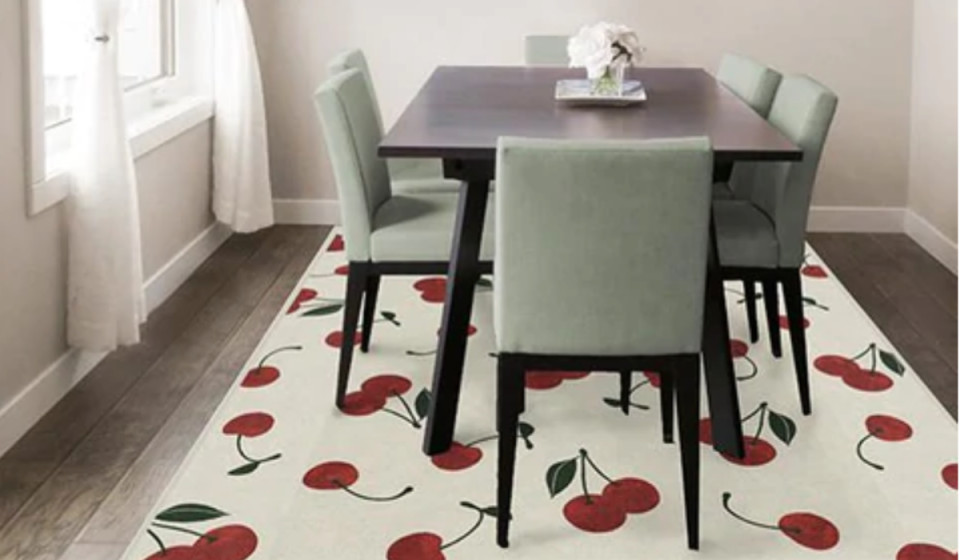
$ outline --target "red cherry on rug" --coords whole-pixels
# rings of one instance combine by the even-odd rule
[[[591,495],[585,496],[581,495],[569,501],[563,509],[564,516],[573,526],[586,532],[599,533],[611,532],[622,526],[626,520],[626,512],[622,504],[610,500],[600,495]]]
[[[705,418],[700,420],[699,425],[699,439],[701,443],[709,445],[713,445],[712,432],[712,423],[710,418]]]
[[[871,372],[861,369],[857,372],[851,372],[843,375],[843,380],[845,384],[855,389],[867,392],[880,392],[885,391],[893,386],[893,382],[891,378],[884,374],[876,371]]]
[[[249,370],[240,385],[245,388],[257,388],[266,386],[275,382],[280,376],[280,372],[278,368],[270,366],[263,366]]]
[[[655,508],[660,503],[660,495],[656,487],[646,481],[635,478],[623,478],[607,484],[602,493],[604,499],[623,508],[626,513],[631,514],[645,513]]]
[[[473,466],[479,462],[483,456],[482,450],[478,448],[465,446],[459,443],[454,442],[448,451],[431,457],[432,463],[437,467],[443,470],[452,471],[457,471],[464,470]]]
[[[744,441],[745,457],[741,459],[722,454],[720,455],[728,462],[742,466],[761,466],[771,462],[776,456],[776,449],[768,442],[761,438],[744,437]]]
[[[923,543],[913,543],[905,546],[897,553],[896,560],[958,560],[958,553],[951,553],[942,547],[931,544]]]
[[[910,438],[913,433],[911,426],[901,420],[891,416],[883,415],[872,415],[866,419],[866,426],[869,433],[878,439],[889,442],[895,442],[904,441]]]
[[[342,252],[345,247],[344,241],[342,236],[338,234],[334,238],[329,245],[327,249],[328,252]]]
[[[325,338],[325,343],[329,346],[335,348],[341,348],[344,342],[344,335],[342,331],[334,331]],[[362,341],[362,333],[358,331],[355,333],[354,340],[354,345],[359,345]]]
[[[814,362],[814,367],[818,370],[828,375],[842,377],[849,374],[856,375],[860,373],[861,369],[856,362],[846,357],[835,355],[826,355],[817,358]]]
[[[387,374],[383,374],[371,378],[365,381],[361,386],[361,390],[371,396],[377,399],[400,395],[407,393],[412,388],[412,382],[405,377],[399,375]]]
[[[335,275],[348,276],[349,274],[349,265],[341,265],[334,270]]]
[[[207,560],[208,556],[204,554],[192,547],[184,546],[167,547],[165,551],[159,551],[144,560]]]
[[[342,413],[352,416],[366,416],[379,411],[386,405],[386,398],[382,396],[372,395],[363,391],[357,391],[346,395],[342,409]]]
[[[256,535],[250,528],[240,525],[231,525],[209,531],[194,543],[195,552],[201,552],[195,558],[214,560],[244,560],[248,558],[256,551],[258,544],[258,539]]]
[[[829,550],[838,544],[840,536],[838,530],[830,521],[812,513],[792,513],[783,516],[778,523],[780,530],[787,536],[802,546],[816,550]]]
[[[562,384],[564,380],[559,374],[559,372],[528,372],[525,376],[525,388],[535,390],[546,390],[554,388]]]
[[[403,537],[395,542],[388,548],[387,555],[387,560],[446,560],[445,556],[441,550],[442,540],[438,535],[431,533],[417,533]]]
[[[958,488],[958,466],[956,462],[952,464],[948,465],[942,469],[941,474],[943,480],[947,485],[955,490]]]
[[[431,303],[445,303],[446,289],[443,290],[428,290],[421,293],[421,300]]]
[[[801,269],[801,274],[807,277],[812,278],[822,279],[828,277],[826,270],[822,266],[816,265],[807,265]]]
[[[258,437],[270,431],[274,424],[274,419],[270,414],[259,412],[242,415],[234,418],[224,425],[223,429],[223,433],[227,435],[241,435],[245,437],[252,438]]]
[[[644,372],[645,377],[648,379],[651,386],[656,388],[660,388],[661,383],[659,374],[654,372]]]
[[[318,292],[316,290],[305,288],[300,291],[291,305],[286,314],[290,314],[294,313],[300,309],[303,303],[312,300],[318,296]]]
[[[731,354],[734,359],[745,357],[749,351],[749,347],[747,343],[741,340],[735,339],[731,339],[730,344]]]
[[[312,489],[319,490],[338,490],[353,485],[359,479],[359,473],[353,465],[345,462],[327,462],[314,467],[305,474],[303,480],[304,485]]]
[[[779,322],[781,329],[785,330],[789,330],[790,326],[788,318],[785,316],[780,316]],[[808,329],[811,325],[811,321],[804,316],[803,325],[804,329]]]
[[[467,332],[467,336],[470,337],[476,334],[478,331],[477,327],[472,324],[469,324]],[[440,336],[441,332],[441,329],[437,329],[437,336]]]
[[[425,278],[415,282],[413,286],[417,291],[440,290],[446,290],[446,279],[441,277],[436,277],[434,278]]]

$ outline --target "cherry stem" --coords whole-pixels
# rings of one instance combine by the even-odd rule
[[[298,351],[302,350],[302,346],[292,346],[282,347],[275,350],[269,353],[262,358],[258,366],[258,370],[263,368],[268,360],[273,356],[279,353],[289,351]]]
[[[754,417],[758,414],[769,405],[767,402],[762,402],[757,408],[741,420],[741,423],[745,423]]]
[[[586,479],[586,454],[584,450],[581,450],[580,455],[581,462],[580,471],[581,486],[587,505],[591,505],[593,503],[588,490]]]
[[[408,486],[393,496],[379,497],[368,496],[357,492],[353,490],[338,480],[334,480],[333,483],[349,494],[361,500],[373,502],[388,502],[397,500],[410,493],[414,490],[412,486]]]
[[[469,537],[479,528],[483,521],[486,514],[483,511],[483,510],[468,502],[461,502],[461,506],[475,511],[479,514],[477,520],[473,526],[465,533],[449,543],[443,544],[440,548],[441,551],[451,547],[455,546]]]
[[[885,469],[883,466],[873,462],[866,458],[863,454],[862,449],[865,443],[876,436],[872,433],[869,433],[861,439],[858,444],[856,448],[856,452],[858,457],[861,461],[877,470],[881,471]]]
[[[864,351],[852,358],[850,359],[855,362],[865,356],[873,350],[875,346],[875,344],[870,344]]]
[[[262,459],[258,459],[251,457],[244,452],[242,445],[243,436],[238,433],[236,441],[236,448],[240,456],[249,463],[255,463],[260,464],[270,462],[281,458],[282,454],[278,453]]]
[[[872,344],[871,347],[872,352],[871,353],[871,365],[870,372],[874,374],[877,370],[876,371],[877,352],[877,348],[875,344]]]
[[[211,543],[216,541],[216,538],[188,529],[156,522],[152,522],[152,526],[158,528],[190,535],[200,538],[206,539]]]
[[[155,532],[150,529],[146,529],[148,534],[155,542],[160,548],[161,556],[166,556],[167,551],[165,546],[163,542]]]
[[[728,491],[722,495],[722,504],[724,509],[735,518],[745,523],[758,528],[780,531],[782,529],[778,526],[769,525],[760,523],[746,518],[736,512],[729,506],[729,502],[732,496]]]
[[[407,402],[401,394],[394,390],[391,392],[394,397],[398,398],[409,416],[411,422],[414,427],[419,429],[421,427],[419,422],[417,419],[415,414]]]
[[[425,357],[435,355],[437,352],[437,350],[426,351],[420,352],[419,351],[407,350],[405,355],[416,357]]]
[[[748,356],[744,356],[744,359],[750,364],[751,368],[751,373],[741,377],[736,378],[739,381],[744,381],[752,379],[756,377],[758,373],[758,368],[755,362]]]
[[[400,419],[409,424],[413,427],[417,429],[421,427],[419,423],[411,420],[408,416],[405,415],[385,407],[380,409],[381,411],[392,415]]]
[[[636,385],[629,391],[630,396],[631,395],[639,389],[644,386],[650,383],[649,377]]]
[[[585,459],[590,465],[593,470],[600,476],[609,483],[616,485],[617,483],[604,473],[589,456],[586,450],[581,450],[581,453]]]
[[[760,417],[754,437],[752,442],[756,443],[759,439],[761,435],[765,425],[766,416],[767,416],[768,407],[765,402],[761,407]]]

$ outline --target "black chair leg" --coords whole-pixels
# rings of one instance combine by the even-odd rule
[[[777,358],[782,357],[782,349],[779,319],[779,308],[778,283],[773,280],[765,280],[763,283],[763,296],[767,319],[768,331],[770,339],[772,354]]]
[[[790,271],[783,279],[784,296],[788,320],[796,374],[801,402],[802,411],[804,415],[810,415],[812,410],[810,393],[808,369],[806,345],[801,277],[799,271]]]
[[[376,312],[376,308],[381,278],[380,274],[369,274],[366,279],[364,294],[364,303],[362,333],[361,351],[365,353],[369,352],[369,348]]]
[[[679,359],[676,369],[675,378],[679,433],[688,545],[691,550],[697,550],[699,546],[699,475],[700,467],[699,454],[700,450],[699,433],[700,399],[700,364],[698,356],[686,356]]]
[[[743,284],[748,322],[749,331],[749,335],[751,343],[757,343],[759,340],[759,333],[757,313],[757,294],[755,281],[744,281]]]
[[[524,371],[512,365],[508,359],[498,358],[497,421],[499,439],[498,462],[497,521],[497,544],[506,549],[509,545],[509,526],[511,519],[512,496],[516,455],[517,434],[524,389]]]
[[[360,313],[362,300],[368,273],[368,265],[364,263],[350,263],[348,268],[347,289],[343,319],[342,331],[343,337],[341,347],[336,398],[336,406],[342,409],[348,385],[350,369],[352,361],[356,331]]]
[[[671,372],[660,372],[660,402],[662,430],[664,443],[674,443],[673,431],[674,409],[674,399],[675,389],[674,374]]]
[[[629,415],[630,409],[630,396],[632,381],[632,371],[624,371],[619,374],[620,380],[620,402],[621,410],[624,415]]]

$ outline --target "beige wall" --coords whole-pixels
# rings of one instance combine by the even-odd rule
[[[836,90],[841,102],[815,197],[817,205],[905,206],[908,171],[912,4],[903,0],[489,0],[480,3],[444,0],[355,0],[335,2],[316,0],[248,0],[264,66],[276,198],[335,198],[310,95],[323,78],[326,61],[341,48],[361,47],[368,53],[387,122],[392,122],[437,64],[517,64],[522,62],[522,36],[532,33],[570,33],[581,25],[601,19],[623,22],[635,28],[648,48],[648,65],[696,65],[715,70],[723,53],[731,50],[756,57],[786,72],[807,72]]]
[[[958,116],[958,59],[957,54],[958,8],[956,0],[914,0],[914,15],[912,135],[909,194],[909,206],[953,242],[957,242],[958,166],[957,122]]]
[[[65,257],[66,245],[63,209],[60,205],[32,218],[27,216],[24,164],[22,78],[20,8],[21,0],[0,0],[0,161],[0,357],[0,409],[65,352]],[[148,278],[212,222],[209,207],[209,178],[210,134],[209,125],[203,125],[140,159],[137,164],[143,219],[144,267]]]

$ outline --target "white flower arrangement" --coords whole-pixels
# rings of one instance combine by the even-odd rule
[[[611,71],[620,69],[633,65],[641,56],[644,50],[636,33],[624,25],[602,22],[589,26],[585,26],[574,36],[569,39],[568,52],[571,67],[581,67],[587,69],[588,79],[597,80],[610,76]]]

